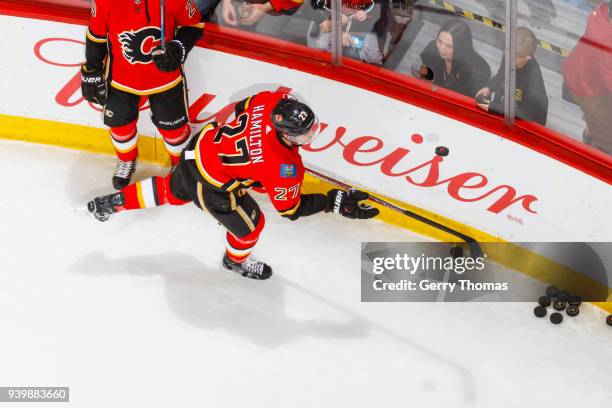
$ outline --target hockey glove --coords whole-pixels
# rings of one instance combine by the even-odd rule
[[[89,68],[86,63],[81,66],[81,77],[82,75],[81,88],[82,94],[85,100],[103,106],[106,104],[106,84],[104,78],[103,69]]]
[[[177,40],[173,40],[166,44],[166,46],[164,50],[158,47],[153,52],[153,58],[156,65],[160,71],[169,72],[175,71],[186,60],[186,50],[183,44]]]
[[[338,213],[347,218],[356,219],[367,219],[372,218],[379,214],[379,210],[375,208],[359,202],[365,200],[369,197],[368,193],[358,190],[352,189],[348,191],[337,189],[332,189],[327,193],[328,203],[326,212]]]

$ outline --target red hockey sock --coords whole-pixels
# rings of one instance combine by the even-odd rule
[[[135,120],[125,125],[111,128],[111,139],[118,158],[124,161],[131,161],[136,160],[138,153],[137,143],[138,139],[136,124],[138,122]]]
[[[186,123],[184,126],[178,129],[168,130],[157,128],[162,135],[164,140],[164,144],[167,151],[171,158],[172,164],[177,164],[179,160],[181,152],[188,142],[191,130],[189,126]]]
[[[259,221],[255,229],[247,235],[243,237],[236,237],[235,235],[228,231],[226,237],[227,238],[226,253],[227,257],[232,261],[237,263],[241,263],[247,260],[256,244],[259,238],[259,236],[265,225],[265,219],[262,212],[260,215]]]
[[[125,200],[124,209],[128,210],[154,207],[166,204],[177,205],[182,205],[190,201],[184,201],[176,197],[170,190],[170,180],[171,174],[164,177],[153,177],[128,186],[121,190],[124,195]]]

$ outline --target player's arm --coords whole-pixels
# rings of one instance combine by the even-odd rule
[[[360,202],[370,197],[367,193],[357,190],[348,190],[332,189],[326,194],[301,194],[299,191],[302,183],[297,184],[289,187],[281,187],[277,186],[272,189],[266,188],[275,207],[282,216],[294,221],[301,217],[309,216],[322,212],[328,212],[337,213],[345,217],[353,219],[367,219],[375,217],[379,213],[378,209],[366,205]]]
[[[161,71],[170,72],[174,71],[180,67],[185,61],[189,53],[194,47],[197,41],[202,37],[203,33],[204,23],[200,21],[201,16],[195,4],[194,0],[182,0],[177,1],[178,7],[175,11],[175,17],[177,25],[177,29],[174,39],[167,43],[163,53],[154,55],[154,62]]]
[[[297,203],[285,210],[276,208],[282,216],[294,221],[301,217],[313,215],[326,210],[328,205],[328,200],[326,194],[301,194]]]
[[[201,21],[202,17],[197,8],[194,0],[182,0],[178,2],[181,8],[177,12],[177,29],[175,37],[175,40],[181,43],[185,48],[185,59],[189,52],[193,49],[196,43],[203,36],[204,22]]]
[[[86,34],[86,50],[85,48],[86,63],[88,67],[102,70],[107,56],[107,37],[108,33],[107,16],[107,8],[105,0],[92,0],[91,4],[89,24]]]
[[[85,55],[86,61],[81,67],[81,73],[82,77],[81,88],[83,96],[87,101],[101,105],[106,104],[106,85],[104,79],[104,74],[105,62],[107,55],[107,38],[108,32],[106,0],[92,0],[90,15],[90,19],[86,35]]]

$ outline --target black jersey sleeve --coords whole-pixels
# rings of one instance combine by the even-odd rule
[[[196,26],[183,26],[179,27],[175,36],[175,39],[181,42],[185,48],[186,55],[193,49],[193,48],[198,40],[202,37],[203,33],[203,25]]]
[[[317,213],[322,212],[326,210],[328,202],[327,195],[323,194],[302,194],[300,198],[300,203],[296,211],[291,214],[283,215],[285,217],[293,221],[294,221],[301,217],[313,215]]]

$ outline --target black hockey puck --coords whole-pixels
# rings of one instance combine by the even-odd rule
[[[610,315],[608,315],[606,319],[606,321],[607,325],[612,326],[612,314]]]
[[[571,316],[572,317],[577,316],[579,313],[579,308],[576,306],[572,305],[568,305],[566,311],[567,315]]]
[[[435,148],[435,154],[443,157],[448,156],[449,152],[449,150],[447,147],[443,146],[439,146]]]
[[[573,306],[578,307],[581,305],[582,299],[581,297],[576,295],[572,295],[568,300],[569,305]]]
[[[564,310],[566,308],[566,304],[565,302],[556,300],[556,301],[553,302],[553,308],[558,311]]]
[[[459,258],[463,256],[463,249],[460,247],[456,246],[452,248],[451,247],[450,253],[453,258]]]
[[[559,289],[557,286],[553,285],[546,288],[546,295],[552,298],[553,297],[554,297],[559,293]]]
[[[555,324],[560,324],[563,320],[563,316],[561,313],[555,312],[550,315],[550,321]]]
[[[569,300],[570,296],[570,294],[566,291],[559,291],[557,295],[556,296],[556,300],[563,302],[567,302]]]
[[[535,316],[540,318],[546,316],[547,312],[547,311],[546,307],[542,306],[538,306],[534,308],[534,314]]]
[[[551,298],[548,296],[541,296],[538,300],[539,305],[546,307],[550,306],[552,302]]]

